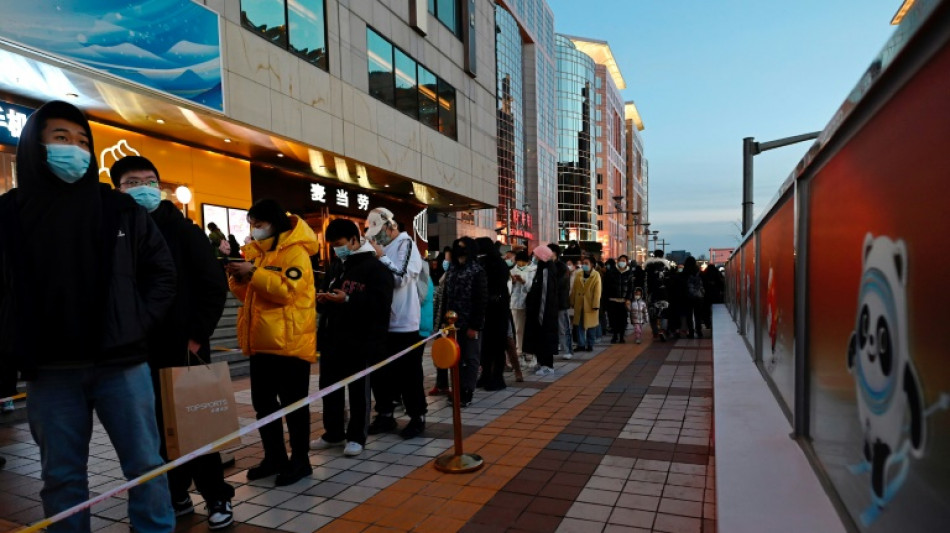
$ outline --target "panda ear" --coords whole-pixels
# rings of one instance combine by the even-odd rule
[[[895,244],[894,259],[897,275],[900,280],[902,285],[906,286],[907,283],[906,278],[906,267],[907,259],[906,246],[903,240],[898,240]]]
[[[873,235],[871,233],[867,233],[864,240],[862,262],[862,266],[866,265],[867,260],[872,248],[874,239]]]

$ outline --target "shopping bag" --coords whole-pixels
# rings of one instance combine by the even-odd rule
[[[161,396],[166,450],[169,460],[176,459],[239,429],[239,425],[228,363],[223,362],[160,369]],[[238,438],[219,447],[233,445]]]

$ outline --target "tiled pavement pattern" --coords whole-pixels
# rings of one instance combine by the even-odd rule
[[[435,472],[430,461],[452,447],[451,411],[443,398],[431,398],[426,437],[405,442],[393,434],[371,438],[364,453],[356,459],[344,458],[338,449],[310,454],[315,476],[289,487],[273,488],[271,479],[247,483],[244,470],[260,461],[262,451],[256,438],[247,437],[234,454],[236,464],[225,472],[238,491],[234,501],[237,524],[229,531],[473,531],[715,531],[714,459],[711,448],[711,343],[705,340],[683,340],[667,344],[600,346],[585,357],[556,363],[557,374],[542,379],[526,374],[526,382],[495,393],[478,392],[472,406],[463,410],[465,451],[482,454],[487,466],[475,474],[451,475]],[[0,532],[41,519],[38,453],[24,422],[0,428],[0,454],[8,458],[8,466],[0,472]],[[91,449],[90,482],[93,492],[120,484],[121,473],[105,432],[97,426]],[[94,508],[93,530],[128,532],[124,496],[103,502]],[[235,382],[242,424],[253,420],[247,379]],[[178,531],[207,531],[202,504],[195,516],[179,522]],[[319,402],[312,406],[314,439],[321,434]],[[434,370],[427,366],[428,386],[434,378]]]

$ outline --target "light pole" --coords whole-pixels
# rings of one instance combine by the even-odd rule
[[[808,140],[817,138],[821,132],[814,132],[780,139],[763,143],[755,142],[754,137],[747,137],[743,139],[743,181],[742,222],[742,234],[745,235],[751,227],[753,220],[753,157],[765,151]]]
[[[623,210],[621,203],[624,197],[622,195],[612,197],[615,203],[615,211],[611,213],[605,213],[608,215],[614,215],[618,214],[629,215],[633,217],[634,225],[634,236],[635,238],[638,230],[638,218],[641,213],[639,211]],[[626,236],[624,240],[626,244],[626,250],[622,252],[629,255],[631,246],[629,229],[630,225],[628,221],[624,221],[624,225]],[[637,251],[635,250],[636,243],[633,243],[634,248],[633,252],[636,260]],[[618,256],[622,254],[615,254]],[[619,237],[617,240],[620,241]]]

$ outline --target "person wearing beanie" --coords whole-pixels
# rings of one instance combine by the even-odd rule
[[[554,356],[558,349],[559,337],[559,310],[558,265],[554,251],[546,245],[539,245],[531,253],[537,262],[533,283],[527,294],[525,303],[526,315],[525,319],[524,350],[535,354],[537,362],[535,375],[546,376],[554,373],[553,365]]]
[[[152,372],[152,382],[157,398],[161,393],[159,370],[163,368],[209,363],[211,359],[210,339],[223,312],[228,288],[220,266],[201,228],[185,217],[172,201],[161,199],[159,171],[149,159],[139,156],[127,156],[117,161],[110,169],[110,178],[117,189],[129,195],[150,214],[168,245],[178,274],[176,296],[169,313],[152,330],[148,338],[149,361]],[[168,472],[171,500],[177,518],[194,513],[194,507],[188,490],[193,481],[207,506],[209,529],[214,530],[229,526],[234,521],[231,506],[234,490],[225,480],[220,454],[213,452],[198,457]],[[164,427],[160,401],[157,412],[159,427]],[[161,441],[161,454],[167,459],[164,432]],[[187,352],[198,357],[184,357]]]
[[[95,412],[114,445],[124,474],[131,480],[164,464],[159,452],[160,442],[146,341],[149,331],[162,320],[175,298],[176,273],[170,252],[156,224],[132,198],[100,183],[91,130],[83,112],[69,103],[54,100],[38,108],[26,122],[18,145],[16,165],[19,187],[0,197],[0,353],[14,360],[27,384],[27,414],[31,432],[40,449],[43,485],[41,493],[45,515],[50,517],[89,499],[87,462]],[[174,529],[175,522],[166,475],[159,475],[129,492],[128,513],[133,528],[139,533],[165,533]],[[89,531],[91,515],[88,509],[48,526],[47,531]]]

